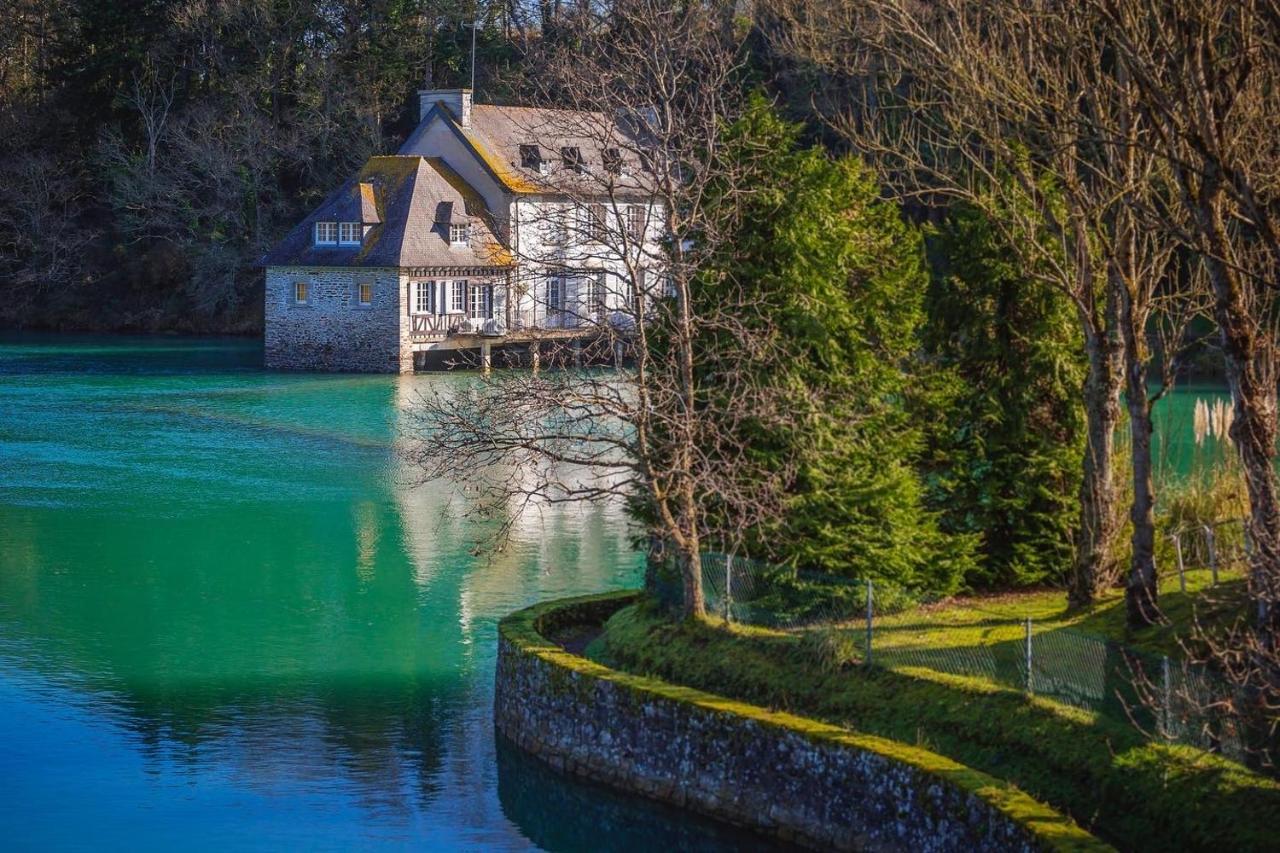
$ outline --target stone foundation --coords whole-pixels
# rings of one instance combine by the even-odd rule
[[[273,369],[396,373],[413,371],[412,356],[402,318],[405,291],[398,269],[315,269],[272,267],[266,271],[264,353],[265,367]],[[367,307],[358,303],[357,287],[360,280],[373,283],[372,303]],[[306,281],[309,296],[305,305],[295,302],[295,282]]]
[[[562,625],[599,624],[635,598],[635,592],[553,602],[515,613],[500,624],[495,707],[496,727],[520,747],[539,756],[556,768],[807,846],[841,850],[1006,851],[1109,849],[1063,816],[1000,781],[925,750],[610,669],[565,651],[544,638]]]

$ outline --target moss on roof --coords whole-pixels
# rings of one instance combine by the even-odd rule
[[[498,156],[474,133],[459,125],[460,130],[478,156],[508,190],[515,193],[534,194],[545,192],[546,188],[513,170]]]
[[[441,159],[399,154],[370,157],[357,174],[332,194],[262,260],[266,266],[316,265],[331,266],[431,268],[487,268],[511,265],[513,257],[497,236],[494,217],[488,212],[483,198]],[[367,230],[359,247],[316,246],[312,238],[312,223],[322,219],[353,221],[372,205],[379,221]],[[450,246],[448,228],[435,221],[434,210],[442,202],[465,208],[474,220],[470,246]]]

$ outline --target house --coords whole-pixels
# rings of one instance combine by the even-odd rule
[[[444,351],[489,349],[547,339],[626,333],[636,288],[659,282],[661,210],[640,180],[642,148],[618,123],[595,113],[474,104],[469,89],[420,91],[420,123],[395,156],[375,156],[303,220],[265,258],[265,362],[269,368],[407,373]]]

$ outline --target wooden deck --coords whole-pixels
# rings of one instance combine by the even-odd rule
[[[554,366],[619,365],[630,356],[626,332],[605,326],[593,325],[569,329],[526,329],[513,331],[500,335],[455,332],[443,338],[413,342],[414,371],[477,369],[487,372],[493,366],[537,368]]]

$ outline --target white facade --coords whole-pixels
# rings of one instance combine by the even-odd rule
[[[482,261],[472,252],[455,261],[444,242],[426,265],[392,267],[311,268],[299,263],[267,267],[266,348],[268,366],[332,370],[413,370],[415,353],[533,340],[543,331],[626,331],[635,321],[637,287],[654,296],[659,293],[663,212],[659,205],[632,190],[629,195],[586,190],[585,169],[604,169],[602,152],[586,150],[573,175],[574,193],[558,193],[544,169],[530,174],[509,150],[485,144],[485,137],[469,124],[474,116],[489,122],[521,109],[474,105],[465,89],[422,93],[423,120],[395,157],[442,165],[438,170],[464,198],[483,203],[483,230],[497,241],[500,257]],[[421,204],[404,220],[402,238],[405,247],[442,220],[422,221]],[[374,283],[373,305],[360,305],[359,282]],[[310,304],[300,304],[294,297],[297,282],[309,282]],[[566,149],[550,137],[541,143],[550,158]],[[504,142],[525,139],[521,131],[508,122]],[[396,174],[399,167],[395,158],[383,158],[382,174]],[[542,111],[539,116],[568,116],[579,122],[581,115]],[[466,202],[473,231],[481,225]]]
[[[661,250],[656,238],[660,235],[661,208],[646,200],[618,201],[605,197],[592,201],[577,199],[516,197],[511,200],[512,248],[519,267],[513,286],[514,323],[524,326],[560,328],[603,322],[626,324],[634,310],[633,288],[652,288],[659,277],[655,272]],[[605,220],[597,226],[601,213]]]

